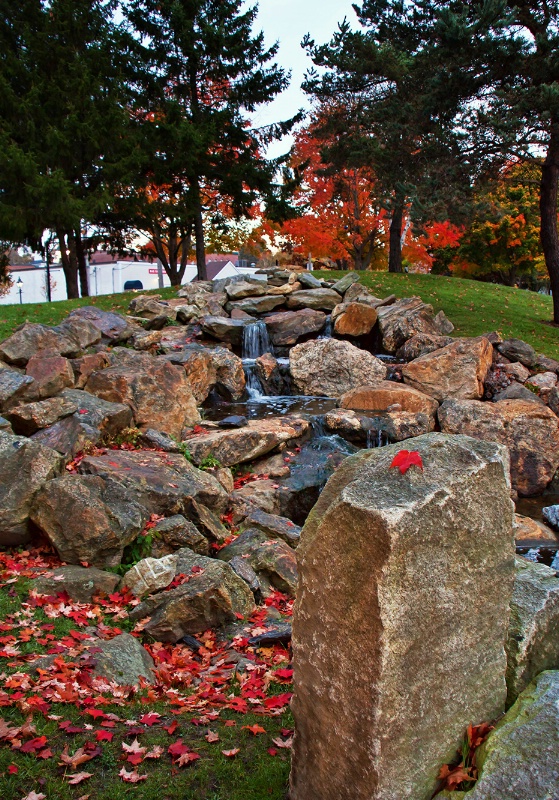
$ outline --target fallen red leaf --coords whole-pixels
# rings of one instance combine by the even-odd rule
[[[423,464],[421,456],[418,451],[414,451],[402,450],[395,456],[390,466],[390,468],[398,467],[401,474],[405,474],[413,465],[417,466],[423,471]]]
[[[72,774],[66,776],[70,785],[77,785],[86,780],[92,777],[93,773],[83,772]]]

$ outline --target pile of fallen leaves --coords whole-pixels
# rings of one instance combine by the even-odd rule
[[[494,726],[489,723],[483,723],[476,726],[469,724],[462,748],[459,754],[460,759],[459,763],[445,764],[441,769],[438,777],[443,783],[436,792],[445,790],[453,791],[457,790],[466,791],[471,789],[477,780],[478,774],[476,763],[476,756],[478,748],[484,743]]]
[[[121,686],[95,674],[95,644],[100,639],[111,639],[126,630],[142,641],[144,620],[133,625],[128,618],[129,610],[140,602],[130,594],[119,592],[94,598],[93,603],[73,603],[63,588],[54,595],[40,595],[31,588],[22,598],[21,604],[0,622],[0,708],[17,710],[25,721],[19,725],[0,717],[0,746],[40,762],[56,762],[62,780],[73,786],[90,779],[94,773],[88,771],[113,739],[122,740],[121,762],[114,775],[129,784],[149,779],[145,767],[159,758],[167,761],[171,769],[180,769],[197,763],[202,756],[186,742],[179,723],[184,715],[188,724],[206,728],[205,741],[219,747],[218,722],[227,727],[237,726],[232,716],[280,717],[288,711],[292,674],[289,649],[280,644],[258,648],[251,640],[275,627],[269,618],[286,619],[291,615],[293,600],[275,591],[246,623],[239,622],[238,634],[231,640],[219,640],[215,631],[207,631],[184,644],[143,643],[156,665],[156,681],[151,685],[141,679],[138,687]],[[41,548],[15,553],[0,553],[0,591],[16,598],[20,580],[52,575],[60,561],[50,550]],[[269,738],[267,752],[272,757],[291,747],[291,731],[285,728],[279,737]],[[57,725],[57,747],[37,731],[37,721],[41,717]],[[144,746],[141,734],[157,729],[168,736],[168,745]],[[266,736],[266,728],[258,724],[237,727],[253,736]],[[73,738],[79,735],[85,738],[79,747],[60,746],[60,736]],[[235,758],[241,751],[241,746],[219,750],[227,759]],[[11,763],[6,774],[17,774],[18,766]],[[36,800],[44,795],[31,792],[25,800]],[[67,719],[64,707],[71,707],[73,720]],[[135,713],[143,706],[146,713]]]

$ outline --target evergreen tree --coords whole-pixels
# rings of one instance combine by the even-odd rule
[[[192,231],[194,235],[199,280],[206,278],[204,216],[222,222],[221,208],[226,204],[234,218],[242,218],[261,197],[277,211],[282,199],[280,186],[275,179],[279,164],[264,157],[263,150],[269,142],[287,133],[298,118],[258,130],[250,127],[247,117],[263,103],[269,102],[288,85],[288,76],[273,61],[278,45],[266,49],[263,34],[252,34],[258,7],[245,9],[242,0],[132,0],[125,10],[133,35],[138,39],[136,62],[141,65],[132,81],[136,94],[133,101],[133,117],[136,127],[136,138],[143,160],[138,182],[131,174],[129,184],[121,187],[122,202],[131,204],[135,225],[149,234],[173,284],[180,283],[186,262],[183,257]],[[168,259],[161,258],[164,248],[158,231],[166,231]],[[173,258],[170,240],[181,243]]]

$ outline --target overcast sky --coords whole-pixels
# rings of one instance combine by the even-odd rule
[[[259,11],[257,27],[265,32],[266,42],[269,46],[279,39],[280,45],[277,60],[284,67],[293,73],[290,88],[269,105],[261,109],[253,121],[258,125],[292,117],[300,107],[308,107],[307,96],[299,89],[305,72],[311,66],[311,62],[300,45],[305,34],[310,32],[317,43],[329,41],[338,24],[346,15],[353,25],[357,22],[351,0],[259,0]],[[290,141],[270,147],[269,155],[275,156],[289,149]]]

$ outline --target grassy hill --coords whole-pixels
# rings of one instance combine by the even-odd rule
[[[362,282],[380,297],[393,293],[400,297],[416,295],[434,306],[435,311],[442,309],[454,324],[456,336],[474,336],[496,329],[505,337],[517,337],[529,342],[538,352],[559,359],[559,329],[549,324],[552,317],[552,298],[527,291],[462,279],[429,275],[376,273],[363,273]],[[27,320],[52,325],[58,324],[73,308],[83,305],[95,305],[102,309],[125,313],[133,294],[127,293],[51,303],[0,306],[0,341],[10,335],[16,327]],[[323,272],[315,274],[328,279],[340,277],[344,273]],[[176,290],[170,288],[154,292],[167,297],[175,297]]]

